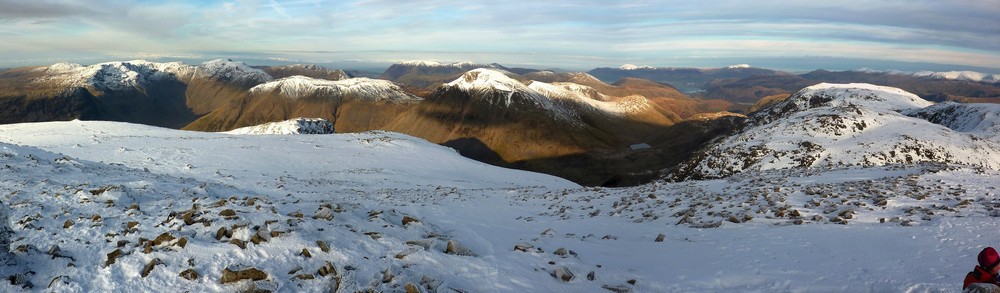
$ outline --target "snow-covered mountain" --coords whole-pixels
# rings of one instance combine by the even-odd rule
[[[216,80],[246,86],[251,86],[269,81],[273,79],[269,74],[260,69],[253,68],[242,62],[225,59],[217,59],[202,63],[196,67],[195,74],[198,77]]]
[[[487,69],[474,69],[467,72],[457,79],[443,85],[444,88],[454,88],[466,93],[473,98],[482,100],[488,104],[505,107],[527,104],[549,111],[557,118],[572,121],[574,116],[570,111],[555,104],[547,97],[520,82],[509,77],[503,72]]]
[[[901,89],[862,84],[820,84],[803,89],[782,102],[757,112],[751,116],[747,126],[739,132],[716,142],[680,168],[674,175],[683,178],[718,178],[749,171],[794,168],[835,168],[849,166],[878,166],[924,162],[936,162],[966,165],[990,169],[1000,169],[1000,142],[956,131],[935,123],[905,115],[901,112],[911,113],[929,107],[931,103]]]
[[[926,77],[939,79],[956,80],[977,82],[986,83],[1000,83],[1000,74],[990,74],[972,71],[952,71],[942,72],[920,71],[912,74],[915,76],[920,77]]]
[[[944,102],[924,108],[902,112],[909,116],[921,118],[933,123],[942,125],[957,132],[972,134],[981,137],[1000,143],[1000,105],[994,104],[966,104],[951,102]]]
[[[258,85],[250,89],[250,94],[258,94],[278,92],[283,96],[294,99],[315,95],[338,96],[350,95],[362,99],[381,102],[403,102],[419,100],[419,98],[404,92],[398,85],[386,80],[363,78],[353,78],[333,81],[302,76],[293,76],[272,81]]]
[[[226,132],[232,134],[243,134],[264,135],[277,134],[281,135],[296,134],[331,134],[335,131],[333,123],[325,119],[319,118],[300,118],[277,122],[272,122],[254,126],[250,126],[236,129]]]
[[[601,114],[623,116],[634,114],[650,109],[654,106],[649,100],[641,96],[630,96],[614,99],[597,91],[593,88],[586,86],[568,82],[548,83],[537,81],[533,81],[527,86],[559,104],[570,107],[576,106],[579,109],[581,105],[587,110],[597,112]]]
[[[145,90],[146,85],[152,81],[171,79],[175,80],[185,78],[189,78],[194,68],[180,62],[158,63],[142,60],[110,62],[84,66],[79,64],[59,63],[46,67],[34,69],[45,74],[41,77],[34,80],[34,82],[47,83],[54,83],[64,87],[88,87],[102,91],[114,91],[132,89]]]

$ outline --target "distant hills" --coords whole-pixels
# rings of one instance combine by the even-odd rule
[[[690,156],[714,139],[744,127],[745,113],[772,108],[799,90],[825,82],[843,83],[860,82],[897,87],[930,101],[1000,102],[998,76],[973,72],[882,72],[867,70],[836,72],[819,70],[799,75],[742,64],[716,69],[673,68],[627,65],[617,68],[597,68],[587,72],[565,72],[507,67],[494,63],[410,61],[393,64],[377,78],[354,77],[350,70],[330,69],[314,65],[254,66],[221,58],[193,66],[178,62],[160,63],[139,60],[88,65],[61,63],[48,66],[0,70],[0,123],[55,121],[78,119],[120,121],[191,130],[270,132],[310,124],[304,121],[324,121],[339,133],[390,129],[454,148],[465,156],[496,165],[555,174],[586,185],[632,185],[661,177],[661,170],[692,165]],[[759,118],[755,112],[748,121],[755,123]],[[250,129],[279,121],[293,121]]]

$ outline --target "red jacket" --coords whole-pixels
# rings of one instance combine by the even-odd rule
[[[996,278],[996,276],[994,276],[983,268],[977,265],[972,272],[968,273],[964,281],[963,290],[969,286],[974,283],[985,283],[994,284],[1000,286],[1000,284]]]

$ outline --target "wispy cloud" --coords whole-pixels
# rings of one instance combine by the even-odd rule
[[[1000,0],[827,1],[745,0],[687,1],[641,0],[628,1],[570,0],[539,1],[535,0],[485,1],[420,0],[406,1],[374,0],[337,1],[327,0],[235,0],[219,2],[189,0],[166,3],[107,0],[88,1],[87,5],[67,0],[0,0],[0,31],[6,45],[0,47],[0,55],[7,59],[59,55],[67,52],[134,51],[175,54],[221,51],[263,52],[316,51],[360,52],[378,59],[406,59],[405,52],[476,52],[483,56],[520,56],[524,63],[550,62],[553,66],[572,60],[603,60],[607,62],[710,56],[736,57],[775,56],[828,56],[933,62],[1000,67]]]

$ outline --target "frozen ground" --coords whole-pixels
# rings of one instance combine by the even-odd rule
[[[1000,245],[997,190],[1000,174],[994,171],[935,164],[842,169],[801,173],[779,170],[744,174],[721,180],[653,184],[622,189],[584,188],[551,176],[497,168],[462,158],[452,150],[401,134],[378,132],[360,134],[259,136],[186,132],[120,123],[76,122],[0,125],[0,200],[8,207],[13,234],[9,264],[0,268],[0,275],[14,276],[15,282],[0,282],[0,291],[14,291],[30,282],[32,291],[89,292],[101,291],[229,292],[253,287],[284,292],[376,289],[385,292],[404,291],[408,288],[430,292],[956,292],[983,245]],[[257,269],[264,274],[244,273],[262,280],[221,283],[225,270]]]

